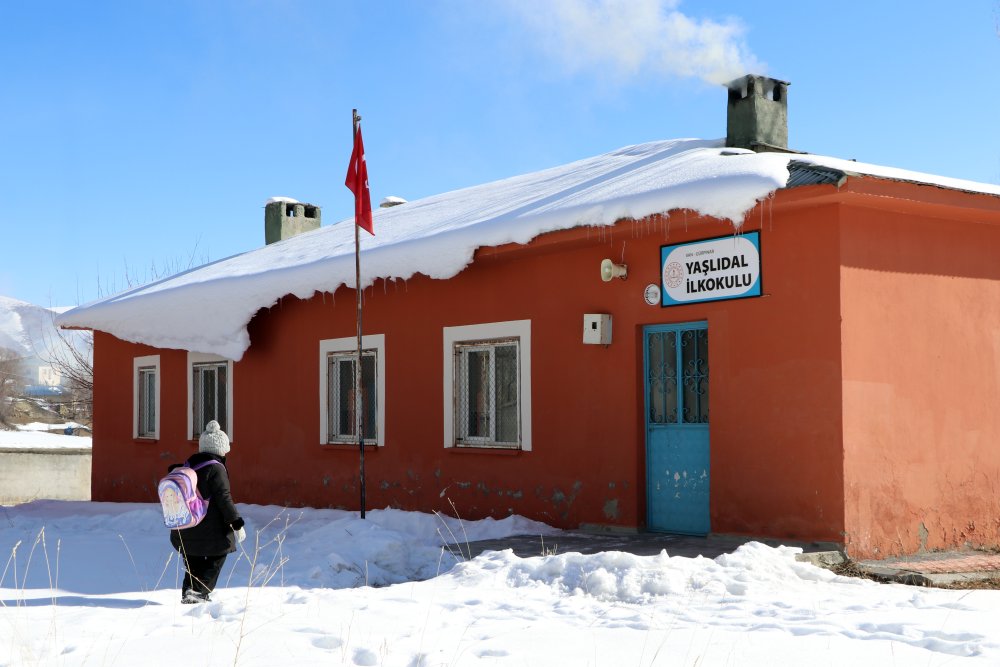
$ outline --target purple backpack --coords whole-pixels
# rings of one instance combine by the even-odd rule
[[[198,491],[196,471],[211,464],[223,465],[219,461],[210,460],[192,467],[187,462],[171,471],[158,482],[158,493],[166,527],[173,529],[184,529],[198,525],[206,514],[210,499],[203,499]]]

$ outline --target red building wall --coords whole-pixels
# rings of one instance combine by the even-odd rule
[[[659,246],[734,233],[730,224],[677,213],[668,218],[551,233],[527,245],[480,250],[474,263],[451,280],[380,281],[365,292],[364,332],[385,334],[386,447],[366,450],[368,507],[438,510],[471,518],[519,513],[565,528],[588,524],[641,528],[645,519],[642,327],[647,324],[708,321],[710,343],[711,531],[841,542],[845,523],[841,407],[840,274],[838,208],[827,203],[812,206],[801,188],[793,194],[781,193],[750,215],[744,229],[761,231],[764,297],[666,308],[647,306],[641,295],[646,284],[659,282]],[[249,328],[252,345],[234,371],[234,435],[230,464],[236,500],[245,502],[358,508],[358,455],[356,447],[319,445],[319,340],[355,335],[354,291],[343,289],[305,301],[289,297],[256,315]],[[197,448],[187,437],[186,353],[133,345],[99,332],[95,337],[96,368],[93,494],[96,500],[153,501],[155,482],[168,463],[183,459]],[[531,319],[533,451],[444,449],[442,327]],[[132,441],[132,357],[161,354],[161,437],[158,442]],[[608,347],[581,343],[583,313],[613,314],[613,341]],[[629,279],[602,283],[598,267],[604,256],[629,264]]]
[[[996,198],[944,191],[937,188],[883,183],[861,189],[844,211],[841,229],[844,396],[843,411],[845,460],[846,542],[851,553],[874,557],[967,546],[997,546],[1000,542],[1000,276],[1000,211]],[[934,204],[916,207],[916,194]]]

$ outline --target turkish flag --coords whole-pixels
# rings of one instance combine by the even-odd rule
[[[355,216],[356,224],[374,236],[372,217],[372,212],[367,169],[360,125],[354,136],[354,143],[346,178],[345,185],[355,194]]]

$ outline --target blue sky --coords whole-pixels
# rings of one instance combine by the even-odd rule
[[[76,305],[196,264],[263,246],[263,202],[272,195],[288,196],[322,206],[324,225],[351,216],[354,204],[343,182],[350,151],[352,107],[362,114],[373,203],[390,194],[412,199],[540,169],[649,140],[686,137],[715,138],[725,135],[725,91],[717,82],[727,72],[751,70],[789,81],[789,141],[795,149],[991,183],[1000,183],[1000,29],[1000,1],[988,0],[952,2],[847,0],[838,3],[650,0],[342,1],[198,0],[91,2],[0,3],[3,102],[0,118],[0,294],[45,306]]]

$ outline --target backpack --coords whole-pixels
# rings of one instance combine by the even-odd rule
[[[158,490],[165,526],[172,529],[184,529],[198,525],[205,517],[210,499],[203,499],[198,491],[196,471],[211,464],[223,465],[219,461],[210,460],[191,467],[187,462],[171,471],[158,482]]]

